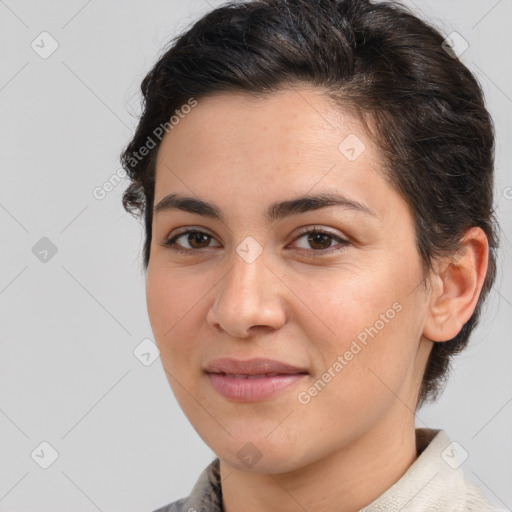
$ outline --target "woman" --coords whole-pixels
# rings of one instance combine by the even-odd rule
[[[492,208],[494,130],[477,82],[437,31],[397,4],[352,0],[257,0],[227,4],[207,14],[176,40],[143,80],[144,110],[134,137],[121,157],[132,182],[122,199],[126,210],[144,215],[146,237],[144,249],[149,317],[165,371],[174,394],[191,424],[218,457],[206,468],[189,496],[159,511],[398,511],[433,512],[493,510],[477,487],[464,479],[453,445],[443,431],[415,428],[415,409],[438,395],[451,357],[465,347],[495,275],[496,236]]]

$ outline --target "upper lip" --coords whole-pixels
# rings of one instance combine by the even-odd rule
[[[208,373],[220,373],[240,375],[260,375],[268,373],[279,374],[290,374],[307,373],[307,371],[298,367],[293,366],[277,360],[262,358],[255,358],[246,360],[242,360],[230,358],[219,358],[208,363],[204,370]]]

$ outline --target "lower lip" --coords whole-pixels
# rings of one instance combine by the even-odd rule
[[[307,375],[303,374],[286,374],[268,377],[248,378],[238,378],[229,376],[225,374],[208,373],[209,379],[214,389],[224,397],[237,402],[256,402],[264,400],[287,388],[303,379]]]

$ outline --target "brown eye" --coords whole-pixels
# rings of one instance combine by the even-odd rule
[[[197,232],[189,232],[188,235],[187,240],[192,248],[202,248],[207,247],[210,241],[211,237],[205,233]]]
[[[308,242],[313,249],[327,249],[331,244],[332,239],[333,239],[332,235],[328,235],[324,233],[317,233],[315,232],[308,235]]]
[[[315,256],[325,255],[340,250],[345,249],[350,243],[349,241],[336,234],[335,234],[323,229],[315,228],[314,229],[304,230],[301,235],[298,236],[294,242],[299,249],[304,250]]]
[[[188,230],[174,236],[163,242],[163,245],[179,252],[192,252],[195,250],[206,249],[210,247],[215,247],[209,244],[214,240],[213,236],[201,231],[195,230]],[[220,243],[215,246],[219,247]]]

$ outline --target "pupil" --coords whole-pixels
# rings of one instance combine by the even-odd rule
[[[319,244],[323,246],[319,248],[325,248],[329,247],[329,235],[324,234],[320,233],[312,233],[308,238],[310,243],[314,244],[312,245]],[[324,243],[327,242],[327,245]],[[321,243],[324,242],[323,244]]]
[[[200,245],[201,245],[202,242],[206,242],[206,246],[207,245],[209,237],[207,235],[200,233],[196,232],[198,233],[191,233],[189,236],[189,241],[194,248],[195,244]]]

